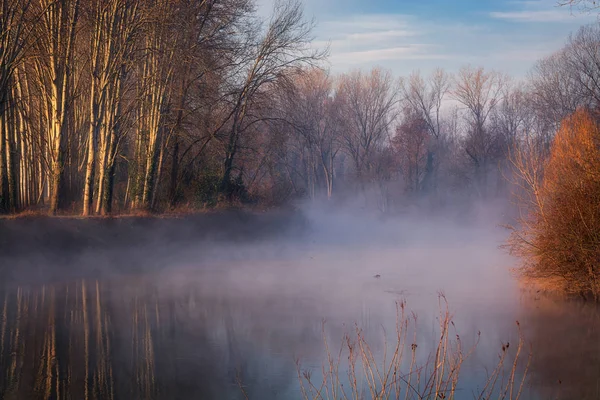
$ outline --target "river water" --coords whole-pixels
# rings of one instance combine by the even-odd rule
[[[503,353],[507,359],[496,387],[501,388],[510,373],[521,336],[525,340],[515,368],[513,399],[526,372],[521,399],[600,399],[600,326],[595,306],[562,302],[521,290],[509,271],[517,262],[498,247],[506,237],[506,231],[491,224],[464,224],[442,219],[378,221],[369,218],[313,216],[307,233],[276,236],[255,241],[203,241],[183,246],[170,245],[161,250],[139,247],[121,256],[91,249],[64,260],[70,270],[89,262],[111,273],[73,275],[30,281],[6,279],[0,286],[0,399],[33,398],[302,399],[302,386],[310,392],[309,377],[317,389],[329,369],[328,352],[336,361],[341,348],[338,380],[350,398],[352,379],[348,379],[348,349],[343,346],[345,335],[355,341],[358,328],[379,366],[387,365],[396,340],[399,305],[405,304],[405,318],[411,320],[406,348],[416,343],[415,358],[423,368],[430,364],[440,338],[440,311],[443,319],[446,302],[450,315],[449,354],[457,355],[457,334],[465,356],[454,393],[456,399],[478,398]],[[359,356],[356,375],[364,398],[373,398]],[[410,376],[411,350],[397,363],[405,378]],[[428,373],[424,368],[409,398],[427,386]],[[21,265],[14,256],[0,259],[4,268]],[[56,268],[56,257],[45,268]],[[334,398],[323,390],[320,398]]]

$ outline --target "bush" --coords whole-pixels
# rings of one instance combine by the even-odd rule
[[[559,288],[570,294],[578,294],[585,298],[590,295],[596,300],[600,299],[600,130],[598,122],[589,112],[580,110],[564,120],[552,144],[549,156],[543,167],[543,175],[539,179],[539,185],[530,181],[530,198],[535,198],[535,207],[530,208],[521,220],[520,228],[514,230],[509,244],[514,253],[524,257],[525,262],[520,271],[524,277],[531,278],[540,282],[559,282]],[[518,168],[523,176],[523,168]]]

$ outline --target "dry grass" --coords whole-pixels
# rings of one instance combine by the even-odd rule
[[[35,218],[44,217],[48,216],[47,211],[39,209],[28,209],[22,211],[15,214],[0,214],[0,219],[9,219],[30,218]]]
[[[423,354],[419,353],[417,342],[418,333],[416,328],[417,318],[414,314],[407,315],[405,302],[398,303],[396,329],[394,339],[385,337],[383,351],[376,352],[368,342],[361,328],[356,324],[353,331],[345,335],[339,348],[335,352],[325,337],[324,341],[327,359],[322,366],[322,379],[314,380],[312,370],[304,370],[298,361],[298,378],[300,382],[302,397],[307,400],[349,400],[372,399],[376,400],[399,399],[453,399],[458,397],[461,367],[476,349],[479,338],[474,346],[465,349],[455,328],[445,297],[440,296],[439,339],[434,350],[423,359]],[[479,400],[502,399],[518,400],[522,395],[531,359],[531,353],[523,360],[524,341],[519,328],[519,343],[511,348],[509,343],[502,344],[498,362],[485,381],[479,383],[480,390],[472,397]]]
[[[120,218],[124,219],[133,218],[166,219],[172,219],[214,214],[224,214],[232,212],[237,212],[254,213],[258,214],[281,210],[281,207],[256,206],[225,204],[220,204],[214,207],[208,208],[178,207],[174,209],[161,211],[135,210],[129,210],[123,213],[116,212],[108,215],[97,215],[83,216],[78,213],[72,213],[66,212],[54,215],[49,215],[46,209],[32,209],[24,210],[14,214],[0,214],[0,220],[37,219],[45,218],[60,219],[116,219]]]

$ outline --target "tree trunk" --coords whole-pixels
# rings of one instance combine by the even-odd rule
[[[100,121],[99,120],[99,106],[96,100],[97,84],[96,79],[93,75],[91,88],[90,101],[90,123],[88,141],[86,173],[84,184],[83,205],[83,216],[90,216],[93,203],[93,192],[95,173],[95,167],[97,147],[97,141]]]
[[[152,195],[156,181],[159,148],[158,131],[160,128],[156,125],[156,132],[150,134],[151,137],[146,156],[145,164],[146,164],[145,168],[144,183],[142,197],[142,202],[141,204],[142,208],[148,211],[152,209]]]
[[[161,142],[159,146],[159,153],[158,157],[157,170],[155,174],[155,182],[154,182],[151,194],[150,205],[151,209],[156,209],[156,204],[157,192],[160,185],[162,173],[165,145]]]
[[[12,213],[16,211],[17,201],[16,171],[15,164],[15,144],[13,139],[16,135],[17,125],[16,127],[15,112],[14,108],[10,108],[6,114],[10,123],[6,124],[5,139],[6,169],[8,188],[8,211]]]
[[[178,199],[178,187],[179,165],[179,141],[177,136],[175,136],[171,162],[170,180],[169,193],[169,206],[171,209],[175,209],[177,205]]]
[[[224,195],[230,200],[231,194],[231,175],[233,167],[233,163],[235,155],[237,151],[237,147],[238,131],[235,122],[230,135],[224,165],[224,171],[222,179],[220,185],[219,192]]]
[[[60,193],[62,189],[62,173],[61,173],[63,162],[63,156],[61,151],[58,155],[58,160],[54,161],[52,165],[52,170],[50,176],[51,180],[50,185],[50,207],[49,211],[50,215],[55,215],[59,209],[60,201]]]
[[[105,216],[112,214],[113,197],[114,187],[115,167],[116,167],[115,163],[111,163],[106,178],[105,190],[103,200],[103,205],[101,211],[101,215]]]
[[[117,136],[113,129],[111,133],[106,169],[105,177],[104,190],[102,198],[101,215],[105,216],[112,213],[112,208],[114,188],[114,179],[116,167],[117,138]]]
[[[7,201],[8,197],[8,185],[6,173],[6,160],[5,151],[4,138],[6,127],[6,123],[3,111],[4,109],[5,102],[0,100],[0,213],[8,213]]]

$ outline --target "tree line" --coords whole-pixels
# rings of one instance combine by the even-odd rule
[[[458,192],[482,199],[505,194],[519,157],[527,149],[540,157],[547,155],[561,121],[581,107],[596,108],[600,97],[599,24],[582,27],[561,50],[537,63],[526,80],[515,80],[501,73],[467,65],[454,75],[440,69],[426,76],[418,72],[399,79],[384,69],[358,70],[333,76],[327,69],[327,49],[317,49],[312,45],[314,21],[305,18],[299,0],[277,1],[269,18],[261,19],[252,0],[0,0],[0,213],[11,213],[34,208],[54,213],[79,213],[87,215],[211,207],[221,202],[258,203],[277,206],[300,198],[343,198],[359,192],[383,211],[425,198],[440,204]]]

